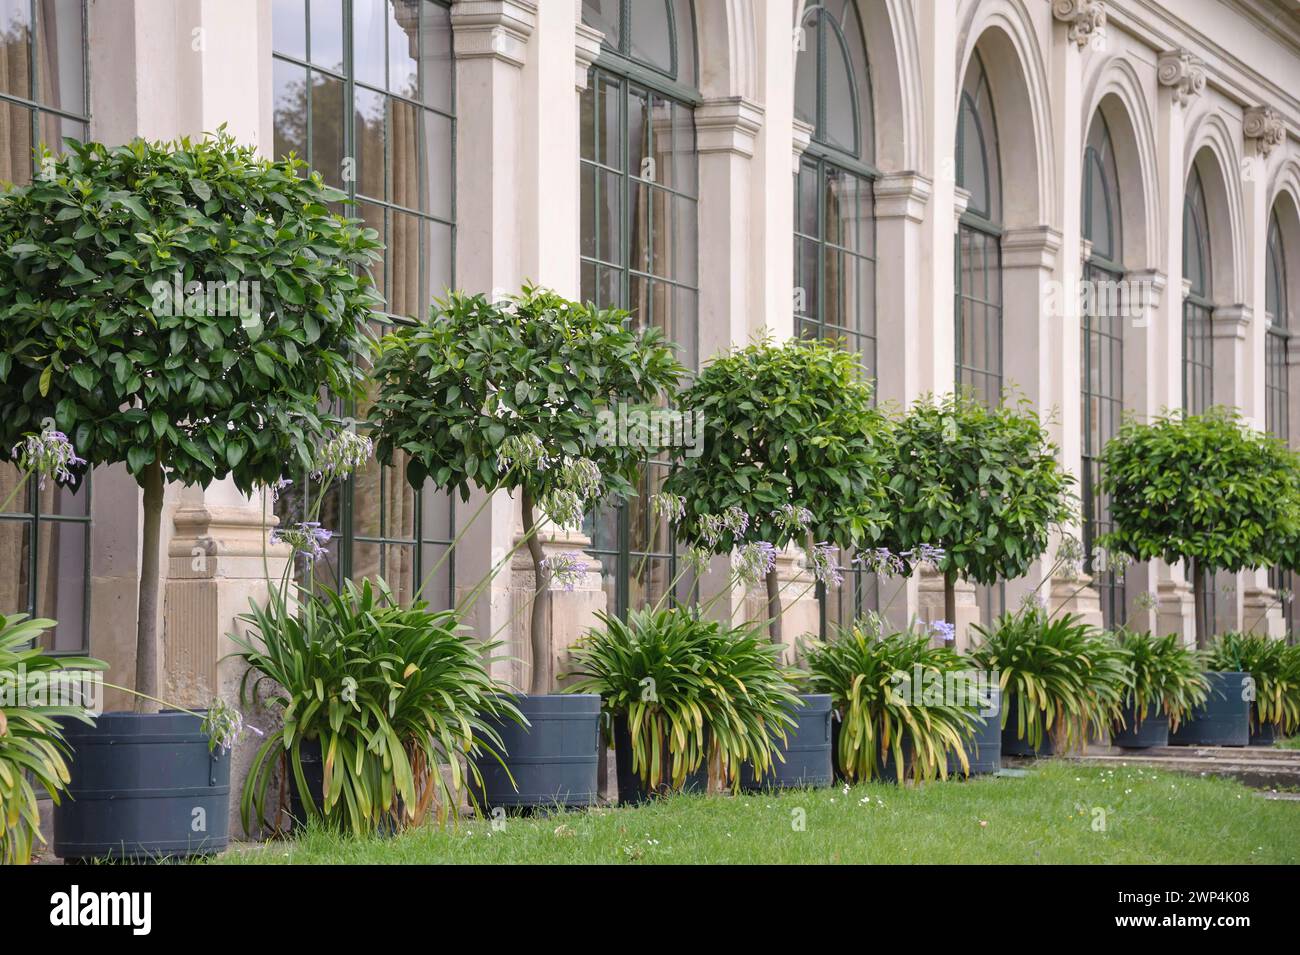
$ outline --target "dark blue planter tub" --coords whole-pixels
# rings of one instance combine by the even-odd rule
[[[66,797],[53,810],[54,831],[53,852],[62,859],[148,859],[215,854],[227,848],[229,837],[230,793],[230,761],[219,749],[212,752],[198,716],[167,710],[154,714],[119,712],[102,714],[93,728],[70,720],[63,732],[73,754],[69,763],[71,779]]]
[[[626,714],[618,714],[613,721],[616,777],[619,806],[633,806],[643,804],[656,796],[666,795],[674,791],[668,780],[671,769],[671,757],[667,755],[667,746],[665,741],[663,779],[657,787],[648,787],[633,769],[632,744]],[[705,757],[694,771],[687,774],[679,792],[699,794],[707,792],[709,738],[706,724],[704,744]]]
[[[802,705],[791,712],[797,724],[787,730],[787,741],[783,744],[777,741],[776,746],[784,760],[774,757],[771,769],[761,780],[756,779],[751,764],[746,763],[741,772],[741,786],[745,791],[822,787],[830,786],[833,782],[832,761],[832,717],[831,696],[827,694],[806,694],[799,697]]]
[[[597,776],[600,741],[600,697],[595,694],[550,694],[546,695],[520,695],[512,699],[530,724],[524,727],[507,718],[484,717],[499,733],[505,747],[501,763],[489,753],[480,754],[474,762],[482,776],[482,786],[472,786],[474,798],[486,812],[499,807],[510,811],[588,807],[596,804],[598,792]]]
[[[1164,746],[1169,743],[1170,721],[1168,717],[1157,704],[1150,704],[1140,723],[1137,720],[1135,707],[1131,703],[1124,706],[1122,710],[1123,724],[1116,724],[1112,731],[1111,739],[1112,745],[1124,748],[1146,748]]]
[[[1247,689],[1248,674],[1243,672],[1206,672],[1205,676],[1210,686],[1208,697],[1203,705],[1195,709],[1176,731],[1170,733],[1169,745],[1198,745],[1247,746],[1250,740],[1249,720],[1251,703]]]
[[[993,700],[992,713],[986,716],[977,716],[974,733],[971,739],[966,745],[966,752],[970,776],[997,773],[1001,768],[1002,739],[1000,691]],[[961,765],[954,753],[949,752],[948,771],[950,777],[962,775]]]
[[[1285,737],[1277,723],[1259,723],[1256,705],[1252,704],[1251,713],[1252,719],[1249,745],[1256,746],[1271,746]]]
[[[1034,757],[1043,757],[1055,755],[1055,748],[1049,732],[1044,731],[1040,745],[1036,748],[1030,745],[1027,739],[1021,737],[1019,716],[1014,699],[1004,699],[1003,705],[1012,707],[1005,727],[1001,731],[1001,754],[1005,756]]]

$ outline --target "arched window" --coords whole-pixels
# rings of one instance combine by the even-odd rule
[[[1266,383],[1266,428],[1283,441],[1290,442],[1288,353],[1291,330],[1285,250],[1278,214],[1275,207],[1269,218],[1266,255]],[[1269,577],[1270,586],[1276,591],[1288,591],[1294,596],[1295,575],[1280,568],[1272,568]],[[1294,599],[1280,602],[1287,633],[1294,634]]]
[[[349,196],[344,209],[378,232],[385,245],[382,261],[372,268],[375,280],[393,322],[421,315],[452,285],[454,222],[453,192],[454,82],[450,4],[444,0],[333,0],[329,3],[275,0],[272,11],[274,153],[279,158],[291,150]],[[403,455],[397,454],[392,468],[372,463],[342,485],[334,485],[320,505],[321,523],[335,532],[326,557],[315,565],[314,579],[333,582],[381,576],[403,600],[421,597],[439,606],[450,606],[454,594],[453,561],[444,561],[435,580],[424,580],[453,540],[453,503],[430,485],[416,491],[406,482]],[[278,498],[275,509],[282,521],[302,520],[319,490],[304,472]],[[341,409],[362,419],[366,408]]]
[[[1120,260],[1122,247],[1119,182],[1113,145],[1104,116],[1098,111],[1091,125],[1085,148],[1082,199],[1083,238],[1091,245],[1084,267],[1084,293],[1081,320],[1082,440],[1082,490],[1085,566],[1099,592],[1103,621],[1108,628],[1123,623],[1125,602],[1123,579],[1096,562],[1096,540],[1111,529],[1109,500],[1097,495],[1100,475],[1099,455],[1120,426],[1123,407],[1123,321],[1119,290],[1125,273]]]
[[[1213,394],[1212,287],[1212,270],[1211,247],[1205,196],[1200,172],[1194,163],[1185,192],[1183,223],[1183,277],[1188,289],[1183,306],[1183,409],[1190,414],[1203,414],[1214,402]],[[1205,576],[1203,590],[1205,619],[1198,622],[1198,632],[1214,633],[1217,616],[1217,589],[1213,574],[1202,571]]]
[[[690,368],[698,363],[697,260],[697,158],[693,108],[698,101],[693,7],[688,0],[582,0],[583,22],[605,32],[602,50],[589,73],[581,101],[581,293],[584,300],[629,310],[635,323],[656,325],[680,347],[679,358]],[[658,600],[675,576],[676,543],[667,520],[654,517],[649,504],[667,473],[668,461],[652,460],[646,464],[637,495],[621,506],[599,506],[587,519],[585,528],[602,563],[610,608],[617,613]],[[683,581],[676,594],[684,598],[693,590],[693,582]]]
[[[997,129],[990,87],[982,59],[976,51],[967,70],[962,89],[958,121],[956,152],[957,185],[969,193],[968,204],[960,219],[957,241],[955,304],[955,378],[958,388],[967,388],[990,405],[1000,401],[1003,382],[1002,338],[1001,223],[1001,173]]]
[[[837,340],[860,355],[866,375],[874,378],[877,369],[875,298],[874,136],[869,68],[863,26],[855,0],[810,1],[802,17],[796,53],[795,114],[812,128],[811,139],[800,160],[794,188],[794,275],[796,328],[800,335]],[[876,579],[854,568],[851,555],[841,555],[845,581],[840,587],[818,587],[822,632],[846,623],[879,604]]]
[[[1266,427],[1284,441],[1289,441],[1289,389],[1287,362],[1288,341],[1290,336],[1286,264],[1281,230],[1276,209],[1270,215],[1267,239],[1266,282]]]
[[[65,152],[64,137],[85,141],[89,122],[88,69],[84,2],[77,0],[57,3],[23,0],[0,5],[0,130],[0,182],[27,185],[40,170],[37,149],[43,145],[56,154]],[[90,646],[90,619],[93,474],[88,474],[75,492],[52,482],[29,481],[0,512],[0,614],[24,613],[58,622],[38,639],[43,649],[59,653],[86,653]],[[20,483],[20,473],[14,465],[0,463],[0,504],[7,501]]]
[[[1001,163],[992,94],[982,57],[976,50],[967,69],[962,88],[957,126],[956,163],[957,185],[969,194],[967,206],[960,218],[956,240],[955,283],[955,384],[991,406],[1000,402],[1003,384],[1003,335],[1001,233],[1002,203]],[[978,586],[977,599],[983,622],[988,626],[1005,606],[1005,585]]]
[[[1213,404],[1213,356],[1211,330],[1212,308],[1212,278],[1211,249],[1204,191],[1199,170],[1194,165],[1185,192],[1183,223],[1183,278],[1189,285],[1183,308],[1183,402],[1185,411],[1195,414],[1202,413]]]

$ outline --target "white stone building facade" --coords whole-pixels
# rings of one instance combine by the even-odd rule
[[[388,245],[379,280],[394,318],[418,314],[447,287],[500,293],[530,282],[632,310],[635,320],[661,324],[692,365],[761,333],[834,335],[861,352],[882,401],[901,404],[958,387],[1023,393],[1049,420],[1063,463],[1087,488],[1090,463],[1122,414],[1229,403],[1259,427],[1297,438],[1300,281],[1300,16],[1290,0],[453,0],[4,0],[6,179],[22,181],[33,142],[71,135],[110,142],[200,134],[221,124],[271,155],[292,148],[348,193]],[[140,493],[121,468],[104,468],[76,495],[49,489],[0,517],[0,610],[33,610],[61,621],[53,645],[109,659],[116,682],[130,682],[139,569]],[[233,689],[225,633],[262,586],[263,505],[223,484],[167,488],[163,686],[182,703]],[[374,469],[330,501],[325,513],[338,531],[328,566],[337,577],[380,574],[410,596],[482,501],[455,502]],[[553,600],[554,662],[601,608],[617,612],[657,594],[673,574],[673,545],[642,499],[550,536],[548,547],[586,550],[594,560],[586,584]],[[1097,621],[1191,634],[1192,592],[1182,568],[1151,562],[1124,575],[1050,581],[1051,598]],[[805,594],[786,614],[792,638],[874,606],[897,618],[941,616],[941,582],[850,579],[843,593]],[[520,535],[517,506],[502,494],[487,503],[423,594],[444,605],[471,588]],[[501,673],[523,682],[531,569],[521,555],[475,607],[470,623],[484,636],[501,630],[521,662]],[[1279,581],[1264,570],[1220,578],[1213,607],[1219,628],[1289,629]],[[1020,599],[1050,568],[1050,554],[1026,580],[961,591],[961,629]],[[1087,544],[1105,524],[1105,505],[1089,504],[1077,533]],[[758,614],[758,599],[731,594],[721,612]],[[1117,313],[1079,289],[1118,294]],[[782,573],[801,575],[799,555],[786,554]]]

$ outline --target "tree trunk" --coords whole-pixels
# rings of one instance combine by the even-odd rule
[[[160,543],[164,488],[164,477],[160,461],[156,460],[145,469],[142,476],[143,496],[143,522],[140,577],[139,584],[135,691],[153,697],[159,696],[160,635],[158,631],[158,613],[160,582]],[[137,712],[156,712],[157,704],[141,697],[136,696],[136,708]]]
[[[1194,621],[1196,645],[1198,649],[1207,649],[1209,641],[1205,586],[1205,576],[1198,562],[1193,560],[1191,566],[1194,600]]]
[[[944,573],[944,607],[945,621],[955,627],[956,619],[956,603],[955,592],[956,572],[951,570]]]
[[[522,521],[528,549],[533,564],[537,588],[533,601],[530,617],[530,641],[532,653],[532,665],[529,693],[543,696],[551,690],[550,649],[546,625],[546,610],[549,604],[551,575],[542,564],[546,555],[535,531],[534,503],[531,493],[525,489],[522,493]]]
[[[777,570],[773,568],[767,572],[765,577],[767,598],[767,607],[770,639],[776,644],[782,644],[782,610],[779,594],[780,588]]]

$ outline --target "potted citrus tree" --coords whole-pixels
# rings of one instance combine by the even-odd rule
[[[928,546],[941,548],[932,563],[944,580],[944,620],[956,624],[956,583],[960,577],[985,585],[1023,576],[1048,548],[1052,529],[1072,517],[1072,477],[1058,464],[1058,451],[1036,413],[1023,401],[990,407],[963,391],[936,400],[928,396],[918,400],[894,426],[891,454],[886,464],[892,498],[890,516],[883,543],[896,554]]]
[[[1296,508],[1298,476],[1294,455],[1275,437],[1248,427],[1234,410],[1217,407],[1200,416],[1174,412],[1145,423],[1130,418],[1102,451],[1100,491],[1109,496],[1115,529],[1098,541],[1104,548],[1142,561],[1157,558],[1186,565],[1193,584],[1197,648],[1209,648],[1213,627],[1207,611],[1207,582],[1216,571],[1235,571],[1273,565],[1284,558],[1287,542],[1295,537],[1300,508]],[[1249,674],[1243,671],[1207,671],[1208,697],[1170,738],[1170,743],[1247,745],[1249,733]]]
[[[544,519],[559,527],[579,524],[586,509],[603,496],[616,500],[632,494],[644,452],[606,439],[600,414],[621,404],[643,408],[662,401],[684,370],[658,328],[630,328],[628,313],[573,302],[547,290],[525,287],[520,295],[495,303],[480,295],[452,294],[421,320],[388,333],[374,371],[379,390],[370,414],[379,459],[387,465],[397,451],[406,454],[406,477],[415,488],[428,481],[467,500],[473,488],[518,494],[526,546],[532,561],[536,589],[529,616],[531,654],[528,691],[516,699],[525,724],[503,718],[498,728],[506,755],[503,764],[486,757],[482,763],[482,800],[489,806],[585,805],[595,801],[600,697],[594,694],[556,694],[548,605],[554,587],[572,588],[585,573],[585,562],[576,554],[546,555],[540,535]]]
[[[158,712],[161,654],[158,628],[163,497],[166,482],[202,486],[229,476],[244,493],[277,480],[294,461],[307,465],[330,422],[320,410],[321,394],[353,395],[362,379],[355,357],[367,347],[366,325],[379,301],[366,271],[379,247],[372,230],[331,213],[327,205],[345,198],[292,160],[271,163],[222,132],[198,141],[69,144],[66,154],[47,157],[47,174],[0,197],[0,457],[48,418],[70,437],[87,466],[123,464],[142,489],[143,509],[135,668],[136,712],[104,714],[93,727],[69,726],[72,785],[80,795],[55,811],[56,849],[66,856],[152,855],[193,851],[197,843],[189,807],[202,804],[209,819],[228,817],[229,760],[203,729],[203,714],[172,710]],[[169,791],[185,798],[160,800]]]
[[[754,575],[766,588],[768,629],[773,643],[782,644],[784,607],[774,553],[791,544],[802,548],[816,581],[826,587],[841,583],[841,555],[871,543],[883,534],[887,510],[883,446],[888,439],[888,421],[873,405],[871,387],[856,355],[827,342],[797,338],[778,343],[765,339],[713,358],[679,399],[680,408],[704,421],[702,446],[676,459],[663,491],[676,503],[678,532],[698,552],[762,557]],[[806,751],[828,762],[828,694],[801,694],[794,716],[796,724],[779,744],[780,759],[772,766],[772,785],[805,785],[809,779],[830,781],[830,763],[817,771],[789,754]]]

